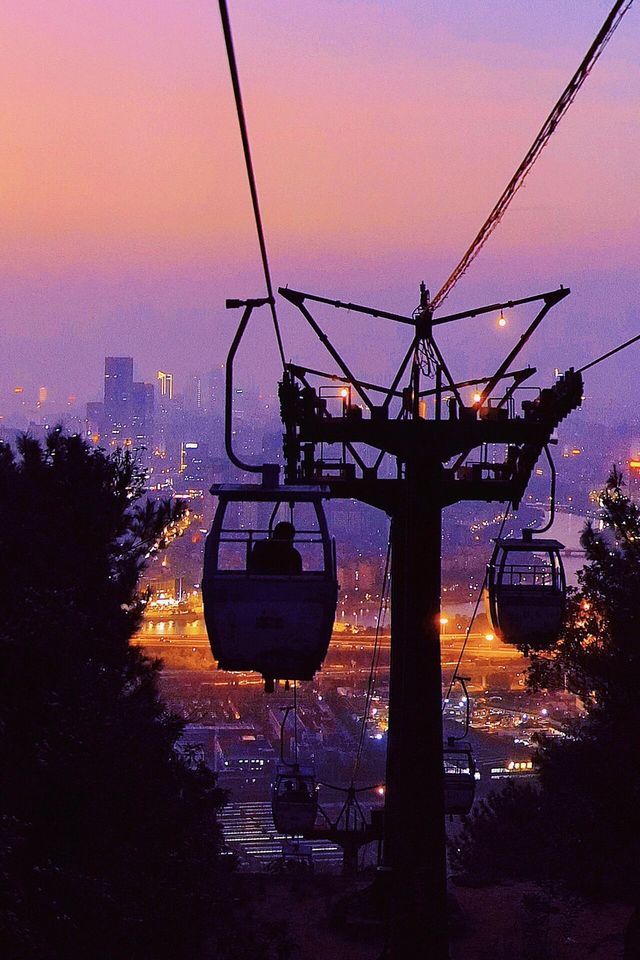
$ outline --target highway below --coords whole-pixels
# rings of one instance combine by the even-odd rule
[[[202,620],[197,620],[192,623],[183,624],[175,621],[145,621],[140,632],[131,640],[134,644],[142,646],[161,656],[168,648],[181,649],[190,649],[194,652],[208,650],[209,644]],[[516,648],[504,643],[491,634],[472,632],[466,644],[465,659],[482,659],[513,663],[519,660],[525,665],[527,661]],[[360,655],[373,650],[375,639],[373,632],[346,635],[343,631],[333,633],[327,665],[335,658]],[[442,633],[441,639],[443,667],[456,661],[464,642],[464,632],[454,634]],[[382,654],[390,650],[390,637],[387,632],[381,636],[379,642]]]

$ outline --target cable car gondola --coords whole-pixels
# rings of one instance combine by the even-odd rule
[[[298,763],[291,764],[282,762],[277,765],[275,780],[272,787],[272,812],[274,824],[277,831],[288,836],[308,835],[313,832],[318,810],[318,789],[311,769],[304,768]]]
[[[443,748],[444,777],[444,806],[446,815],[467,815],[471,810],[475,796],[476,768],[470,746],[466,743],[459,741],[454,738],[449,738],[448,744]]]
[[[205,620],[213,654],[220,669],[232,671],[258,671],[270,685],[274,679],[310,680],[322,664],[330,641],[337,602],[335,546],[330,537],[322,502],[324,493],[316,488],[266,487],[255,485],[219,485],[212,488],[219,501],[206,545],[202,588]],[[244,520],[228,527],[225,517],[231,504],[256,515],[261,504],[273,506],[267,526],[249,526]],[[306,504],[316,522],[298,530],[288,521],[276,523],[284,508],[293,519],[296,505]],[[296,549],[300,546],[307,559]]]
[[[318,790],[312,766],[303,768],[298,761],[297,718],[297,709],[296,688],[294,683],[294,704],[283,708],[284,715],[280,726],[280,759],[276,768],[276,774],[271,793],[273,822],[277,831],[288,836],[310,835],[313,831],[318,811]],[[285,761],[285,728],[288,718],[292,712],[294,717],[293,761]]]
[[[566,580],[560,552],[565,545],[554,539],[533,538],[531,530],[523,530],[522,538],[497,539],[487,574],[487,610],[493,629],[505,641],[516,645],[527,654],[529,649],[539,650],[548,647],[556,638],[562,625],[566,601]]]

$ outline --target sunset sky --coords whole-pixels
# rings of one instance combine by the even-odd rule
[[[261,296],[264,290],[219,19],[215,0],[22,0],[3,9],[0,69],[0,224],[2,351],[0,358],[0,412],[15,383],[32,391],[44,383],[60,396],[98,397],[104,354],[133,354],[139,374],[149,380],[158,367],[174,370],[178,380],[222,361],[237,316],[222,309],[225,297]],[[613,0],[232,0],[229,4],[275,283],[406,312],[416,305],[420,279],[437,290],[472,239],[603,22]],[[578,365],[640,329],[638,298],[640,163],[640,8],[632,7],[495,235],[447,303],[453,309],[564,286],[573,288],[528,355],[548,381],[554,366]],[[402,349],[401,331],[331,311],[326,324],[367,379],[386,376],[391,352]],[[443,338],[456,375],[476,375],[506,349],[523,325],[517,318],[499,333],[493,319],[473,321]],[[600,402],[616,380],[620,415],[635,397],[640,347],[622,361],[603,366],[587,380],[587,394]],[[245,359],[245,380],[259,369],[261,386],[278,374],[266,311],[252,344],[258,360]],[[319,359],[290,309],[282,307],[287,354],[296,360]]]

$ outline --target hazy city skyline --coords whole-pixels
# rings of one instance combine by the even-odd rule
[[[4,63],[3,106],[7,127],[2,150],[6,202],[0,241],[5,263],[0,286],[4,335],[0,397],[19,384],[34,392],[43,384],[53,393],[95,397],[104,355],[133,355],[145,380],[172,361],[177,382],[222,360],[237,318],[223,309],[224,297],[260,294],[263,289],[222,42],[215,10],[206,4],[129,4],[27,3],[7,13],[12,40]],[[239,1],[231,9],[275,282],[406,311],[415,307],[419,279],[437,288],[468,244],[587,48],[608,7],[598,0],[576,3],[455,3],[301,2],[295,5]],[[638,330],[634,275],[638,250],[637,211],[629,199],[638,194],[638,16],[631,10],[491,242],[450,299],[452,309],[565,285],[573,289],[525,358],[540,365],[540,381],[548,380],[554,367],[584,362]],[[473,367],[480,345],[489,366],[522,329],[515,317],[499,337],[491,320],[471,322],[442,340],[459,350],[456,366],[464,377],[483,371]],[[390,326],[349,316],[344,339],[366,345],[355,350],[359,375],[387,376],[387,355],[404,342]],[[586,392],[600,401],[615,378],[621,408],[630,400],[638,356],[632,351],[590,375]],[[248,358],[238,376],[272,387],[279,368],[266,314],[254,327],[260,368]],[[285,348],[293,359],[318,359],[290,311],[283,305]],[[370,348],[386,336],[385,351]]]

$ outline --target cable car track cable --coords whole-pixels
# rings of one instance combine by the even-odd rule
[[[487,584],[488,572],[485,570],[485,575],[480,588],[473,613],[469,624],[466,633],[460,653],[451,679],[448,687],[446,696],[443,701],[443,713],[444,711],[444,702],[449,698],[454,684],[458,678],[458,674],[473,625]],[[497,539],[501,538],[511,507],[510,501],[506,506]]]
[[[581,63],[541,128],[524,158],[470,246],[452,273],[431,301],[431,306],[434,311],[442,304],[458,281],[464,274],[500,222],[515,195],[523,185],[526,178],[576,96],[625,14],[631,7],[633,0],[617,0]]]
[[[357,778],[364,749],[364,742],[374,688],[380,653],[380,634],[384,618],[388,605],[387,599],[391,553],[391,532],[388,540],[382,586],[370,669],[364,710],[361,725],[358,744],[351,781],[353,786]]]
[[[276,309],[265,238],[253,165],[244,108],[230,22],[226,0],[219,0],[219,6],[238,120],[240,131],[247,174],[265,281],[278,349],[283,368],[286,362],[282,338]]]

